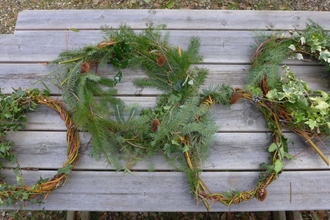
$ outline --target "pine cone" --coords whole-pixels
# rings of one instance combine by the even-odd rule
[[[83,62],[81,65],[80,70],[81,68],[81,73],[85,73],[89,71],[91,67],[89,63],[87,62]]]
[[[237,92],[236,92],[231,96],[230,100],[230,104],[235,104],[237,101],[238,103],[238,101],[242,96],[242,94]]]
[[[160,123],[159,119],[155,118],[152,122],[151,127],[152,131],[155,132],[160,124]]]

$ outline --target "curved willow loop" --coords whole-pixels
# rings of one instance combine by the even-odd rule
[[[244,201],[249,200],[255,197],[260,201],[266,200],[267,192],[266,187],[275,180],[278,175],[275,171],[271,172],[265,172],[261,177],[254,189],[246,191],[238,192],[234,192],[229,195],[229,194],[224,195],[220,193],[212,193],[207,187],[203,181],[198,175],[198,182],[194,190],[195,198],[197,202],[200,198],[208,211],[210,211],[212,206],[215,202],[219,202],[227,206],[234,204],[238,204]],[[267,113],[275,123],[277,129],[273,131],[273,143],[280,143],[282,132],[278,117],[273,111],[269,108],[266,100],[262,100],[256,103],[262,111],[266,111]],[[244,98],[251,101],[253,100],[253,96],[250,92],[237,88],[233,88],[234,92],[233,96],[236,96],[240,98]],[[185,152],[186,161],[190,169],[195,170],[199,168],[195,165],[192,159],[192,154],[188,152]],[[211,108],[216,102],[210,95],[202,102]],[[272,163],[281,158],[280,151],[279,149],[273,153],[272,158]],[[278,145],[280,147],[284,146]]]
[[[63,185],[66,181],[68,177],[70,172],[78,160],[78,154],[80,146],[80,140],[77,128],[73,123],[68,112],[65,110],[64,105],[61,101],[52,99],[50,97],[40,94],[35,97],[27,91],[28,98],[29,97],[39,104],[45,105],[56,111],[64,122],[67,129],[67,133],[66,137],[67,141],[67,160],[63,164],[62,169],[67,168],[66,172],[60,172],[60,169],[55,176],[48,180],[43,182],[39,182],[31,186],[23,184],[16,187],[8,187],[0,192],[0,199],[3,201],[10,198],[14,198],[18,201],[25,201],[43,195],[47,198],[50,193],[57,188]],[[17,190],[20,192],[16,199]],[[23,195],[23,199],[18,197],[19,195]],[[1,183],[0,188],[1,186],[6,183]]]

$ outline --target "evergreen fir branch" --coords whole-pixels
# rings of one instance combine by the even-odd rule
[[[262,80],[265,75],[267,79],[267,83],[270,88],[275,88],[278,86],[280,77],[279,72],[279,66],[284,59],[289,56],[292,51],[289,47],[292,43],[295,43],[295,41],[289,38],[278,37],[277,35],[272,35],[271,37],[264,41],[261,45],[257,50],[252,61],[252,66],[246,78],[247,84],[251,86],[258,87],[260,86]]]

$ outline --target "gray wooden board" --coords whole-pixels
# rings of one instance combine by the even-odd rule
[[[217,133],[214,137],[214,142],[210,147],[209,158],[204,163],[203,168],[205,171],[228,170],[260,170],[259,164],[263,162],[268,162],[269,153],[267,153],[267,149],[271,142],[271,134],[266,132],[247,133],[237,132]],[[8,138],[16,143],[13,149],[21,166],[25,168],[48,169],[57,169],[61,167],[66,158],[66,132],[44,132],[33,131],[29,132],[16,132],[8,134]],[[287,161],[285,169],[293,170],[306,170],[323,169],[328,170],[329,168],[323,161],[301,138],[294,134],[288,133],[287,136],[289,140],[289,153],[297,158],[292,161]],[[96,160],[90,156],[90,146],[87,145],[90,139],[89,134],[80,134],[82,142],[81,149],[79,156],[80,159],[75,168],[79,170],[113,170],[112,166],[106,164],[104,159],[100,158]],[[164,159],[162,155],[158,155],[153,158],[143,160],[133,167],[133,170],[149,170],[152,166],[156,170],[173,170]],[[327,157],[330,158],[330,140],[326,139],[324,140],[318,140],[320,149],[324,152]],[[4,163],[4,167],[15,167],[16,165]]]
[[[254,104],[249,101],[243,99],[234,105],[228,106],[223,106],[217,105],[212,108],[211,111],[220,131],[234,132],[237,131],[242,132],[261,131],[268,131],[265,121],[261,113],[258,108]],[[26,130],[47,130],[51,131],[62,130],[62,131],[66,129],[63,122],[55,111],[45,106],[41,105],[36,111],[27,114],[28,118],[28,122],[26,124]],[[137,118],[139,113],[142,108],[154,108],[156,101],[155,97],[128,96],[120,97],[128,106],[133,106],[137,107]],[[55,99],[59,97],[53,97]]]
[[[27,10],[19,13],[18,19],[16,25],[16,32],[27,30],[64,30],[69,28],[86,29],[99,29],[102,25],[117,26],[124,23],[136,29],[142,29],[151,24],[157,25],[166,23],[168,29],[209,30],[267,30],[271,29],[276,30],[301,29],[305,28],[306,24],[310,19],[323,25],[325,29],[330,30],[330,18],[328,12],[296,11],[264,11],[232,10],[234,11],[226,10],[49,10],[45,11]]]
[[[0,39],[0,53],[3,54],[0,58],[0,62],[44,62],[54,60],[62,52],[68,49],[76,49],[88,45],[96,45],[102,41],[104,35],[99,31],[83,31],[79,32],[63,31],[53,31],[51,32],[43,31],[37,32],[29,32],[19,35],[13,35],[13,37],[8,40],[8,38]],[[191,37],[194,36],[201,38],[201,45],[200,52],[204,58],[204,62],[213,63],[250,63],[250,58],[253,54],[253,50],[251,46],[255,43],[256,34],[249,31],[194,31],[193,35],[190,31],[173,30],[170,33],[169,43],[174,46],[180,46],[184,49],[186,48]]]
[[[13,35],[10,39],[6,38],[0,38],[0,55],[1,53],[0,62],[48,62],[57,58],[60,53],[70,49],[78,49],[87,45],[96,45],[103,40],[104,34],[98,30],[96,31],[82,31],[78,32],[66,31],[47,31],[27,32],[23,34]],[[197,30],[192,32],[185,30],[170,30],[169,43],[173,46],[179,46],[185,49],[189,45],[190,38],[194,36],[200,38],[201,44],[200,53],[204,58],[204,63],[227,64],[249,64],[254,51],[254,47],[258,34],[253,31],[238,31],[230,30],[208,31]],[[301,63],[301,61],[291,60],[287,60],[286,63]],[[264,36],[272,32],[263,32]],[[308,65],[312,62],[305,62],[304,65]]]
[[[124,174],[120,172],[99,172],[76,171],[72,172],[64,186],[59,188],[49,195],[42,205],[29,205],[26,209],[69,210],[111,211],[205,211],[203,204],[196,205],[194,200],[190,192],[186,178],[183,173],[169,172],[134,172],[131,174]],[[267,188],[268,195],[265,201],[260,202],[255,199],[228,207],[218,203],[213,205],[212,211],[261,211],[284,210],[320,210],[328,208],[330,187],[329,189],[328,178],[330,171],[317,171],[311,172],[299,171],[287,171],[282,173],[280,177]],[[258,176],[258,172],[206,172],[201,175],[204,181],[212,192],[218,192],[223,193],[229,190],[249,190],[253,188],[256,183]],[[57,172],[45,171],[27,171],[23,172],[25,183],[28,184],[35,183],[40,177],[49,178],[53,176]],[[9,183],[15,181],[11,171],[5,171],[6,179]]]
[[[24,64],[8,63],[0,63],[0,87],[4,93],[10,93],[13,87],[16,88],[21,87],[22,89],[37,88],[44,89],[45,87],[37,80],[41,80],[45,82],[53,94],[60,94],[59,90],[49,78],[44,78],[58,67],[41,63]],[[238,87],[243,88],[245,84],[245,77],[250,68],[250,65],[234,64],[225,64],[223,65],[207,64],[201,65],[193,65],[191,69],[202,68],[206,68],[209,72],[204,88],[214,85],[228,84],[234,87]],[[320,89],[327,90],[329,87],[329,75],[324,71],[324,67],[320,66],[289,65],[292,71],[300,78],[308,83],[311,89],[315,90]],[[142,70],[133,70],[127,69],[123,71],[123,80],[116,86],[119,95],[133,95],[137,96],[150,95],[156,95],[161,93],[155,89],[147,88],[138,88],[133,85],[132,81],[137,78],[145,77],[145,76]],[[112,79],[117,72],[109,64],[105,69],[100,68],[98,73],[102,76],[106,76]],[[280,67],[279,67],[280,71],[284,70]]]

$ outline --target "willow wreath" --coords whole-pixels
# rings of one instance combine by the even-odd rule
[[[266,187],[280,175],[284,168],[283,163],[284,159],[295,159],[288,152],[288,140],[282,132],[283,127],[288,129],[302,137],[319,155],[328,166],[329,161],[313,140],[316,138],[329,136],[330,132],[329,110],[330,104],[329,92],[318,90],[310,90],[307,83],[295,77],[295,76],[288,66],[284,66],[284,74],[280,74],[280,64],[285,58],[303,60],[308,60],[315,59],[319,61],[329,70],[330,58],[330,36],[320,26],[311,21],[303,31],[295,31],[288,34],[275,32],[271,36],[263,37],[252,59],[252,66],[247,76],[247,85],[246,89],[234,89],[234,93],[231,97],[231,104],[236,103],[240,98],[244,98],[253,102],[257,105],[265,117],[268,127],[272,132],[273,142],[268,148],[268,152],[272,155],[270,164],[261,163],[261,167],[266,169],[265,173],[261,174],[259,181],[255,188],[249,191],[228,193],[227,197],[216,193],[203,193],[209,191],[202,185],[199,193],[196,193],[204,199],[211,199],[214,201],[219,201],[226,205],[237,204],[254,196],[259,200],[263,201],[267,195]]]
[[[62,92],[67,107],[72,114],[75,124],[92,135],[92,146],[91,153],[97,158],[102,154],[108,162],[118,169],[129,169],[138,161],[151,156],[160,151],[172,166],[185,173],[196,201],[201,200],[209,211],[213,202],[220,202],[225,205],[237,204],[255,197],[262,202],[267,196],[266,187],[279,176],[283,169],[283,160],[294,158],[288,154],[287,138],[282,133],[283,124],[306,139],[323,131],[323,125],[329,126],[329,121],[314,118],[314,127],[309,119],[301,120],[302,124],[311,128],[307,133],[299,127],[296,120],[289,124],[296,114],[291,108],[292,99],[281,93],[286,93],[285,86],[300,85],[306,89],[307,84],[294,78],[288,68],[281,81],[276,68],[284,58],[294,53],[292,44],[301,51],[311,54],[321,54],[321,51],[308,51],[307,39],[299,47],[305,33],[310,33],[309,28],[313,28],[323,33],[315,23],[302,32],[296,32],[290,37],[269,37],[258,48],[253,60],[251,70],[248,76],[248,85],[246,89],[232,88],[227,85],[218,85],[205,89],[201,89],[209,70],[201,68],[191,68],[191,64],[199,64],[202,60],[199,51],[200,43],[198,38],[192,37],[186,50],[168,45],[168,34],[163,35],[162,27],[156,28],[150,27],[138,34],[127,26],[122,26],[117,30],[105,28],[106,39],[97,45],[64,52],[53,63],[61,66],[50,75]],[[270,164],[261,164],[265,171],[261,175],[254,189],[242,192],[212,193],[200,177],[201,165],[207,156],[212,137],[217,130],[210,108],[216,104],[228,105],[236,103],[241,97],[256,103],[264,114],[273,135],[273,141],[267,149],[271,156]],[[137,106],[127,106],[117,95],[116,86],[124,76],[124,68],[141,68],[146,74],[147,78],[137,78],[132,81],[137,87],[151,87],[160,90],[164,94],[158,95],[155,108],[142,109]],[[326,92],[305,90],[296,100],[304,99],[310,106],[320,110],[316,115],[326,116],[323,108],[330,103]],[[110,63],[116,71],[111,80],[108,74],[99,74],[100,69]],[[273,51],[283,47],[286,52],[277,53],[273,61],[269,56],[274,52],[266,49],[274,41]],[[323,49],[322,57],[329,59],[330,51]],[[119,162],[124,158],[127,162],[125,167]],[[307,115],[314,110],[306,107]],[[297,42],[296,35],[301,37]],[[276,69],[275,73],[270,71]],[[308,143],[313,143],[308,139]],[[271,67],[266,66],[270,63]]]
[[[35,202],[40,202],[38,197],[45,194],[45,198],[55,189],[64,184],[73,167],[78,160],[78,153],[80,145],[80,141],[77,128],[73,123],[68,112],[65,109],[62,101],[52,99],[48,96],[49,92],[35,89],[24,91],[18,88],[9,95],[5,94],[0,91],[0,107],[1,111],[0,116],[1,121],[0,134],[0,157],[12,163],[16,163],[17,167],[13,169],[16,175],[17,185],[10,185],[1,178],[0,187],[0,205],[3,206],[15,205],[20,202],[24,204],[26,201]],[[25,186],[21,171],[25,168],[21,168],[12,149],[14,144],[12,141],[8,141],[5,137],[7,131],[15,131],[24,129],[24,121],[26,121],[26,112],[35,111],[39,105],[45,105],[56,111],[64,122],[67,129],[67,133],[66,137],[68,145],[67,152],[67,159],[63,164],[62,168],[58,169],[57,174],[50,179],[41,179],[31,186]],[[3,170],[1,162],[0,166]]]
[[[329,106],[330,101],[329,92],[320,90],[311,90],[306,82],[296,77],[288,66],[284,66],[284,73],[281,77],[279,69],[280,64],[285,58],[303,60],[317,60],[324,65],[326,70],[329,70],[330,56],[330,36],[320,26],[311,21],[303,31],[298,31],[290,32],[289,36],[283,33],[280,34],[276,33],[264,40],[257,49],[252,61],[252,68],[247,78],[248,82],[247,88],[252,94],[254,98],[265,103],[277,119],[266,119],[270,122],[278,121],[280,125],[296,133],[300,136],[317,152],[328,166],[330,162],[313,141],[316,137],[329,136],[330,132],[330,115]],[[272,124],[269,129],[273,130]]]

